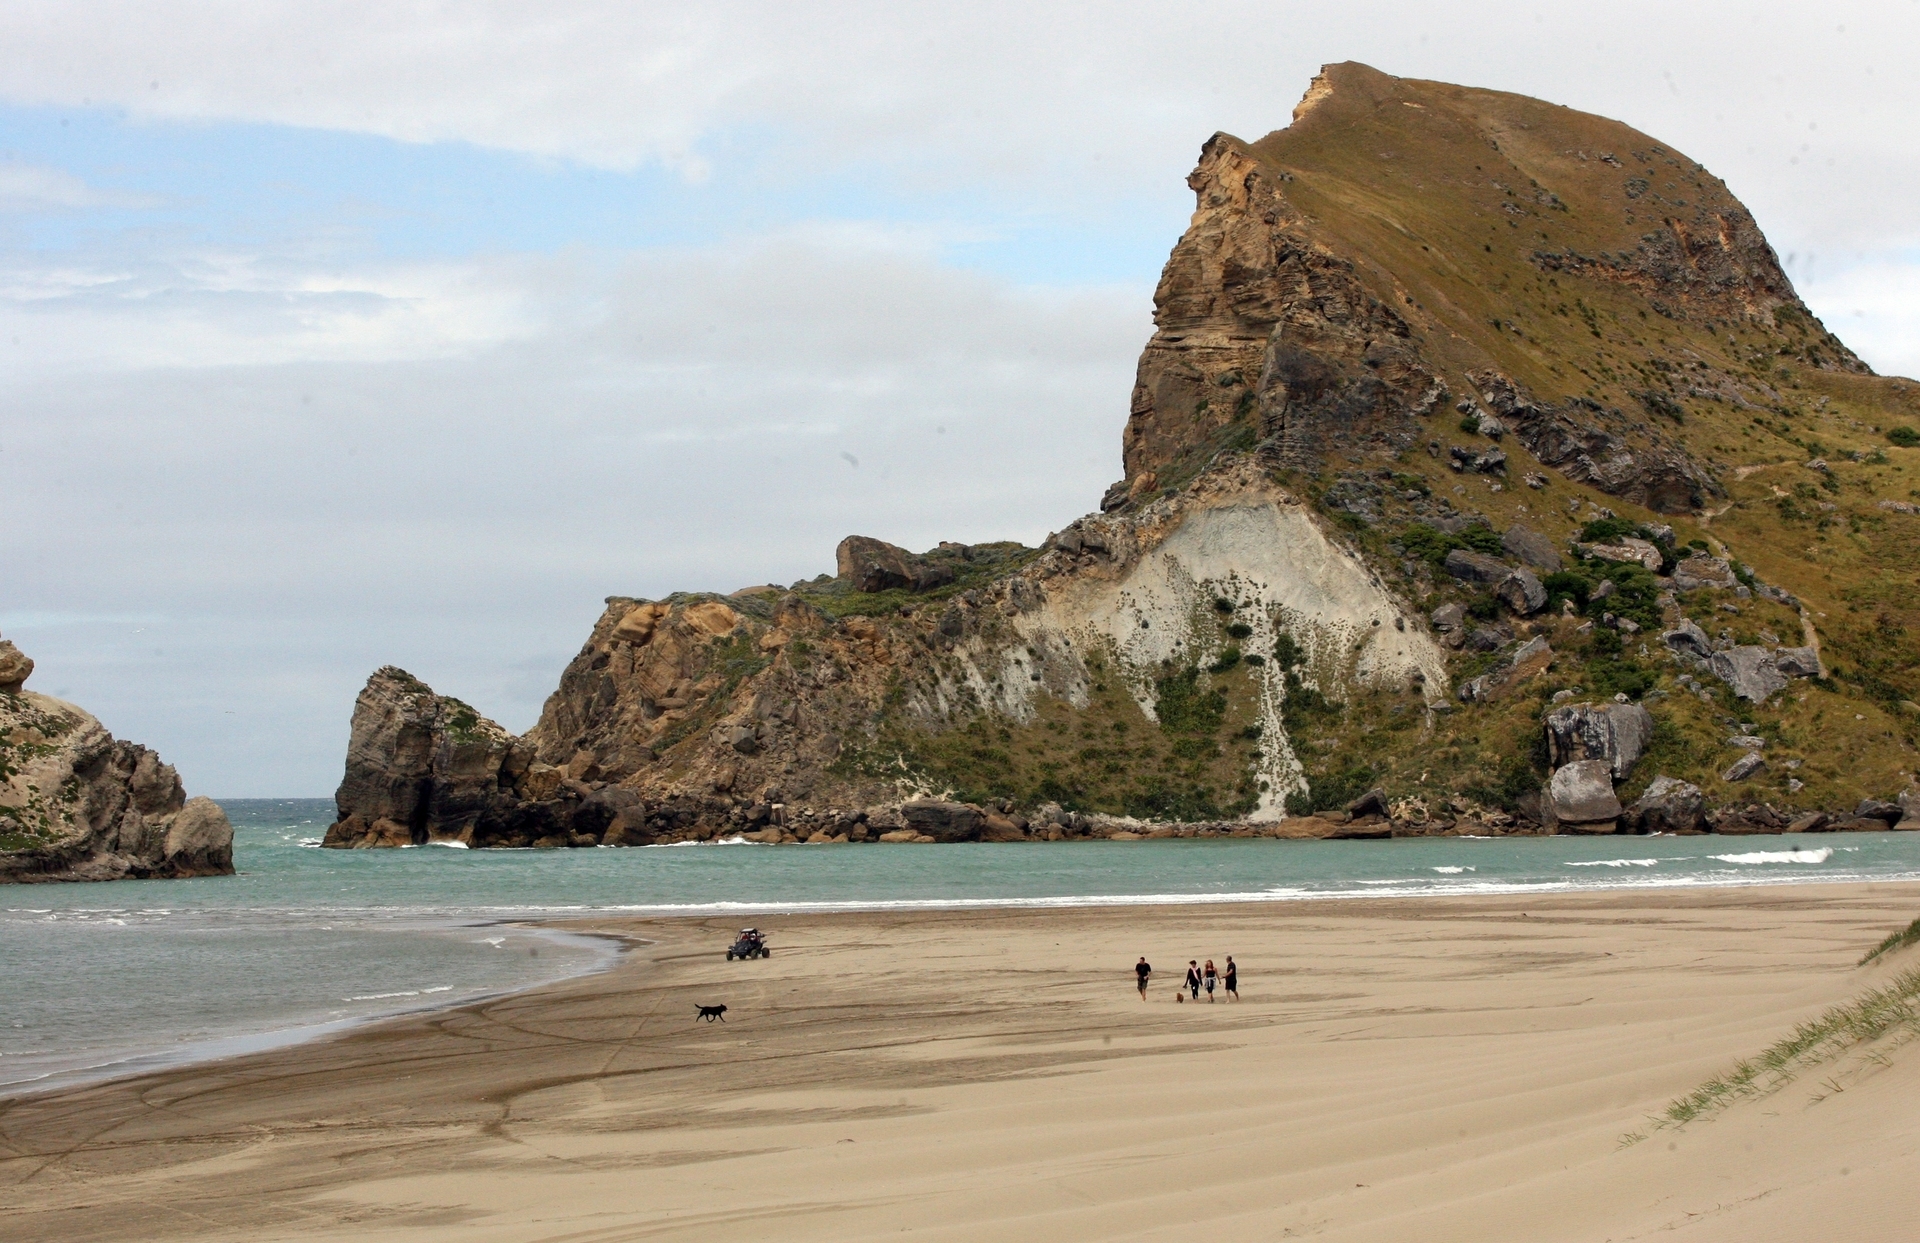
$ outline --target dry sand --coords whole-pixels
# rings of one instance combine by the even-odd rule
[[[8,1240],[305,1239],[506,1241],[980,1239],[1594,1240],[1899,1240],[1920,1237],[1920,1048],[1817,1070],[1772,1095],[1622,1147],[1670,1099],[1910,963],[1855,968],[1860,953],[1920,911],[1920,885],[1880,884],[1516,898],[771,918],[772,960],[725,963],[726,924],[699,920],[601,921],[590,926],[645,939],[614,971],[479,1005],[390,1021],[316,1044],[0,1104],[0,1236]],[[1175,1005],[1174,986],[1186,959],[1241,962],[1244,1001]],[[1149,1002],[1136,1000],[1129,968],[1145,952],[1158,970]],[[726,1024],[693,1021],[696,1001],[729,1004]]]

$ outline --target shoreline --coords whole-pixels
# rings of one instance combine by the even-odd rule
[[[314,1023],[299,1023],[197,1039],[170,1046],[108,1055],[106,1060],[51,1071],[33,1078],[0,1082],[0,1108],[20,1098],[136,1078],[145,1075],[293,1048],[335,1038],[371,1024],[437,1014],[466,1005],[481,1004],[610,970],[644,942],[623,934],[556,927],[546,921],[498,919],[446,925],[461,928],[513,927],[556,944],[591,944],[599,952],[586,966],[541,981],[444,1000],[428,1000],[394,1009]]]
[[[1626,1238],[1689,1222],[1697,1240],[1789,1239],[1836,1210],[1908,1221],[1920,1198],[1920,1141],[1891,1143],[1920,1099],[1920,1056],[1890,1048],[1885,1063],[1834,1064],[1775,1097],[1623,1149],[1619,1140],[1676,1097],[1920,957],[1855,968],[1857,957],[1920,907],[1920,881],[1343,902],[795,915],[770,928],[771,960],[723,962],[729,918],[598,916],[551,921],[557,931],[631,938],[614,968],[482,1001],[368,1023],[313,1043],[7,1100],[0,1110],[0,1218],[20,1241],[287,1238],[419,1243],[573,1236],[703,1238],[732,1226],[798,1240],[880,1239],[907,1230],[1052,1242],[1208,1232],[1225,1240],[1268,1238],[1294,1227],[1342,1239]],[[1243,1002],[1174,1004],[1179,963],[1229,951],[1241,962]],[[1142,1006],[1128,966],[1142,952],[1160,969]],[[697,1023],[693,1005],[726,1002],[728,1023]]]
[[[50,1072],[35,1078],[0,1083],[0,1107],[17,1098],[127,1080],[189,1066],[208,1064],[335,1039],[379,1023],[445,1014],[611,971],[649,940],[602,927],[607,921],[658,920],[675,922],[750,917],[822,918],[922,914],[1031,914],[1118,911],[1164,912],[1195,908],[1249,909],[1267,905],[1445,902],[1526,898],[1620,897],[1633,894],[1725,893],[1729,891],[1920,884],[1920,870],[1908,873],[1850,877],[1747,874],[1718,879],[1637,875],[1553,882],[1454,882],[1443,888],[1396,888],[1383,884],[1329,891],[1316,890],[1079,895],[1025,897],[722,902],[676,905],[612,905],[589,909],[548,908],[505,917],[451,916],[444,928],[513,927],[550,940],[592,942],[600,951],[585,967],[529,984],[328,1021],[246,1031],[113,1056],[104,1061]]]

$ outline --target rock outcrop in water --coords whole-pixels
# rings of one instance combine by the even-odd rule
[[[10,641],[0,640],[0,882],[79,881],[232,874],[232,830],[224,811],[209,798],[187,798],[177,772],[146,747],[114,739],[94,717],[74,705],[23,688],[34,666]]]
[[[1880,435],[1920,421],[1920,385],[1876,377],[1803,306],[1747,210],[1699,164],[1622,124],[1517,96],[1391,77],[1351,63],[1325,69],[1286,128],[1254,142],[1216,133],[1189,179],[1197,208],[1162,277],[1122,439],[1125,477],[1044,546],[943,544],[922,554],[854,535],[836,549],[836,576],[726,595],[613,596],[533,728],[520,738],[389,668],[360,696],[331,844],[587,845],[745,835],[761,841],[913,842],[1232,832],[1319,836],[1782,825],[1907,786],[1920,752],[1920,604],[1891,585],[1920,577],[1912,504],[1891,498],[1920,434]],[[1739,759],[1725,740],[1763,735],[1765,762]]]

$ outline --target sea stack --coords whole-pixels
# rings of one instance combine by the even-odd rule
[[[224,810],[208,797],[187,798],[177,771],[144,746],[114,739],[98,720],[75,705],[24,688],[35,665],[11,641],[0,639],[0,883],[193,877],[232,874],[232,829]]]

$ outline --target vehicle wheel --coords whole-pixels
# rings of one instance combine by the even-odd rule
[[[760,954],[762,958],[770,958],[770,949],[762,948]]]
[[[735,960],[735,954],[730,949],[726,954],[726,959],[730,962]]]

